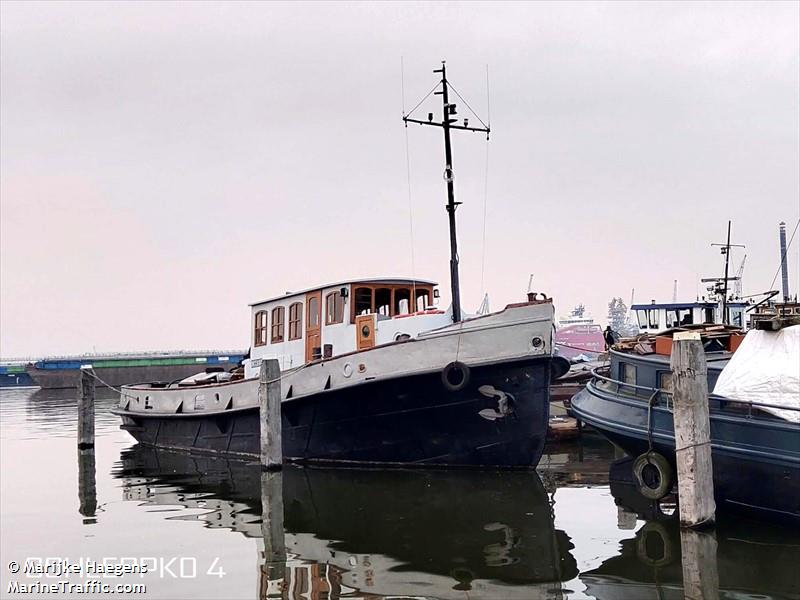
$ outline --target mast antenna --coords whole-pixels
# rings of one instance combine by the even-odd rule
[[[452,318],[455,323],[462,320],[459,277],[459,260],[456,233],[456,209],[461,203],[455,201],[454,184],[454,176],[450,133],[451,129],[485,133],[489,139],[490,129],[471,108],[450,83],[446,76],[446,64],[443,60],[441,67],[432,72],[441,74],[441,81],[409,113],[402,115],[406,127],[411,123],[439,127],[443,129],[445,148],[445,167],[443,175],[447,185],[447,191],[448,201],[446,207],[449,222],[450,244],[450,271],[452,302],[453,313]],[[442,96],[443,113],[441,122],[435,122],[433,113],[428,113],[427,120],[413,119],[411,115],[431,93]],[[483,127],[471,127],[467,118],[463,118],[463,125],[458,123],[456,116],[456,104],[450,102],[449,93],[451,89],[464,103]]]
[[[729,219],[727,230],[727,239],[725,244],[712,243],[711,245],[721,247],[721,254],[725,255],[725,260],[724,275],[722,279],[716,279],[717,283],[714,291],[721,296],[721,300],[722,320],[723,324],[729,324],[728,310],[727,306],[728,302],[728,281],[736,281],[737,277],[728,277],[729,272],[730,252],[731,248],[736,247],[746,248],[744,245],[730,244],[731,230],[731,222]]]

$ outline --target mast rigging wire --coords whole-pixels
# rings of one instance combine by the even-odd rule
[[[412,298],[409,299],[409,312],[413,313],[417,311],[416,279],[415,268],[414,238],[412,193],[411,184],[410,161],[409,139],[408,128],[404,126],[405,138],[406,168],[407,180],[407,188],[409,215],[410,256],[411,260],[412,282]],[[404,74],[404,67],[403,58],[401,55],[401,90],[403,114],[405,117],[405,111]],[[419,103],[421,104],[430,94],[430,93]]]
[[[489,127],[475,112],[471,107],[468,102],[464,99],[448,79],[448,85],[455,93],[467,107],[471,113],[475,116],[485,128],[489,129]]]

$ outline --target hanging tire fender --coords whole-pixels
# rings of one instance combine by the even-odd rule
[[[443,386],[450,392],[456,392],[462,390],[469,384],[470,378],[470,368],[465,364],[457,360],[446,365],[441,372],[441,378]]]
[[[636,550],[637,558],[644,564],[650,567],[663,567],[668,565],[673,562],[673,550],[671,540],[668,532],[662,523],[655,521],[649,521],[636,533]],[[663,552],[661,556],[650,556],[651,547],[660,548]],[[658,538],[658,544],[648,544],[648,538]]]
[[[665,457],[656,452],[651,451],[643,454],[635,459],[632,468],[637,484],[637,488],[640,494],[646,498],[653,500],[660,500],[670,492],[673,486],[673,469]]]

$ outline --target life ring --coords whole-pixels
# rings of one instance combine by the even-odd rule
[[[633,464],[632,469],[637,482],[637,487],[640,494],[646,498],[653,500],[659,500],[664,497],[671,491],[673,484],[673,469],[665,457],[652,451],[643,454],[636,458]]]
[[[470,380],[470,368],[465,364],[458,361],[454,361],[445,366],[441,374],[442,384],[448,391],[455,392],[462,390],[467,386]]]
[[[636,550],[637,558],[644,564],[650,567],[663,567],[669,564],[673,561],[672,546],[668,532],[662,524],[656,521],[649,521],[636,533]],[[654,550],[661,550],[661,556],[650,556]],[[653,543],[647,539],[657,538],[656,543]]]

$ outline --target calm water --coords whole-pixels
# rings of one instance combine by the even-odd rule
[[[107,411],[116,402],[112,394],[98,400],[96,452],[80,456],[76,448],[74,392],[0,391],[1,597],[109,597],[98,593],[25,594],[10,592],[9,585],[45,583],[146,585],[142,598],[407,598],[558,598],[643,599],[684,598],[681,536],[674,519],[638,496],[629,484],[608,477],[615,450],[601,439],[587,434],[581,443],[554,445],[543,459],[538,474],[446,471],[384,471],[287,468],[277,476],[262,475],[258,465],[138,448]],[[800,598],[800,532],[722,516],[713,538],[700,542],[711,549],[698,567],[706,584],[725,598]],[[24,574],[24,566],[57,557],[84,570],[77,573]],[[91,563],[146,566],[148,573],[89,574]],[[11,560],[20,564],[19,574],[8,571]],[[268,518],[262,521],[262,504],[268,508]]]

